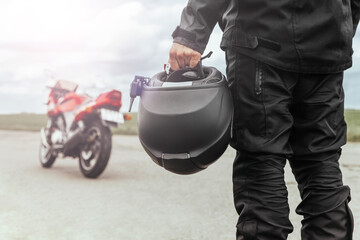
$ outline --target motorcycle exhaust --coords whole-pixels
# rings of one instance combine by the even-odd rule
[[[83,124],[79,124],[79,128],[76,129],[70,136],[67,140],[64,145],[64,149],[63,151],[65,155],[71,150],[76,147],[83,141],[84,137],[84,129],[85,129]]]

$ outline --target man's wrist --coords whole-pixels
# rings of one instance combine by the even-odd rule
[[[204,54],[203,53],[205,49],[203,49],[199,46],[195,43],[197,42],[191,42],[184,38],[179,37],[175,37],[177,38],[174,38],[173,43],[177,43],[181,45],[185,46],[194,50],[195,51],[199,52],[200,54]]]

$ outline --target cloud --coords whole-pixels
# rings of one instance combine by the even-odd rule
[[[162,70],[163,64],[167,62],[169,49],[172,43],[171,33],[179,23],[182,10],[188,0],[157,0],[151,1],[139,0],[135,1],[127,0],[56,0],[52,1],[44,0],[13,0],[0,2],[0,105],[0,112],[45,111],[43,105],[38,106],[40,102],[45,102],[48,93],[44,86],[54,84],[55,79],[64,79],[81,84],[79,90],[87,91],[95,94],[104,90],[114,88],[123,91],[124,107],[129,103],[128,97],[129,85],[135,75],[151,76]],[[225,65],[224,54],[219,48],[222,32],[216,27],[211,37],[206,52],[214,50],[214,55],[203,64],[214,66],[225,74]],[[357,77],[360,70],[360,65],[355,65],[347,74],[347,85]],[[360,39],[357,35],[354,42],[355,53],[354,62],[360,62]],[[3,103],[9,98],[21,101],[10,106]]]
[[[100,90],[107,88],[119,88],[126,93],[134,74],[140,74],[150,76],[161,70],[168,57],[168,50],[172,44],[171,33],[178,23],[182,9],[187,1],[154,1],[150,2],[142,1],[95,0],[90,2],[83,0],[74,1],[68,0],[59,1],[35,0],[31,1],[19,0],[0,3],[0,31],[2,35],[0,42],[0,103],[0,112],[7,112],[12,108],[14,112],[23,111],[33,111],[34,107],[29,103],[19,104],[5,108],[3,98],[15,95],[21,101],[30,98],[46,99],[47,91],[44,86],[54,84],[55,79],[65,79],[79,83],[83,88],[90,90],[96,86]]]

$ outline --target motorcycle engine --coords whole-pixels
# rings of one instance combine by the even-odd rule
[[[64,138],[63,133],[59,130],[56,129],[56,131],[55,129],[51,136],[51,140],[52,144],[63,144],[64,142]]]

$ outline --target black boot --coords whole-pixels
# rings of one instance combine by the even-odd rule
[[[301,232],[302,240],[352,240],[353,226],[353,217],[351,211],[348,206],[348,200],[336,208],[328,212],[323,213],[319,215],[304,215],[304,219],[302,222],[302,228]]]

